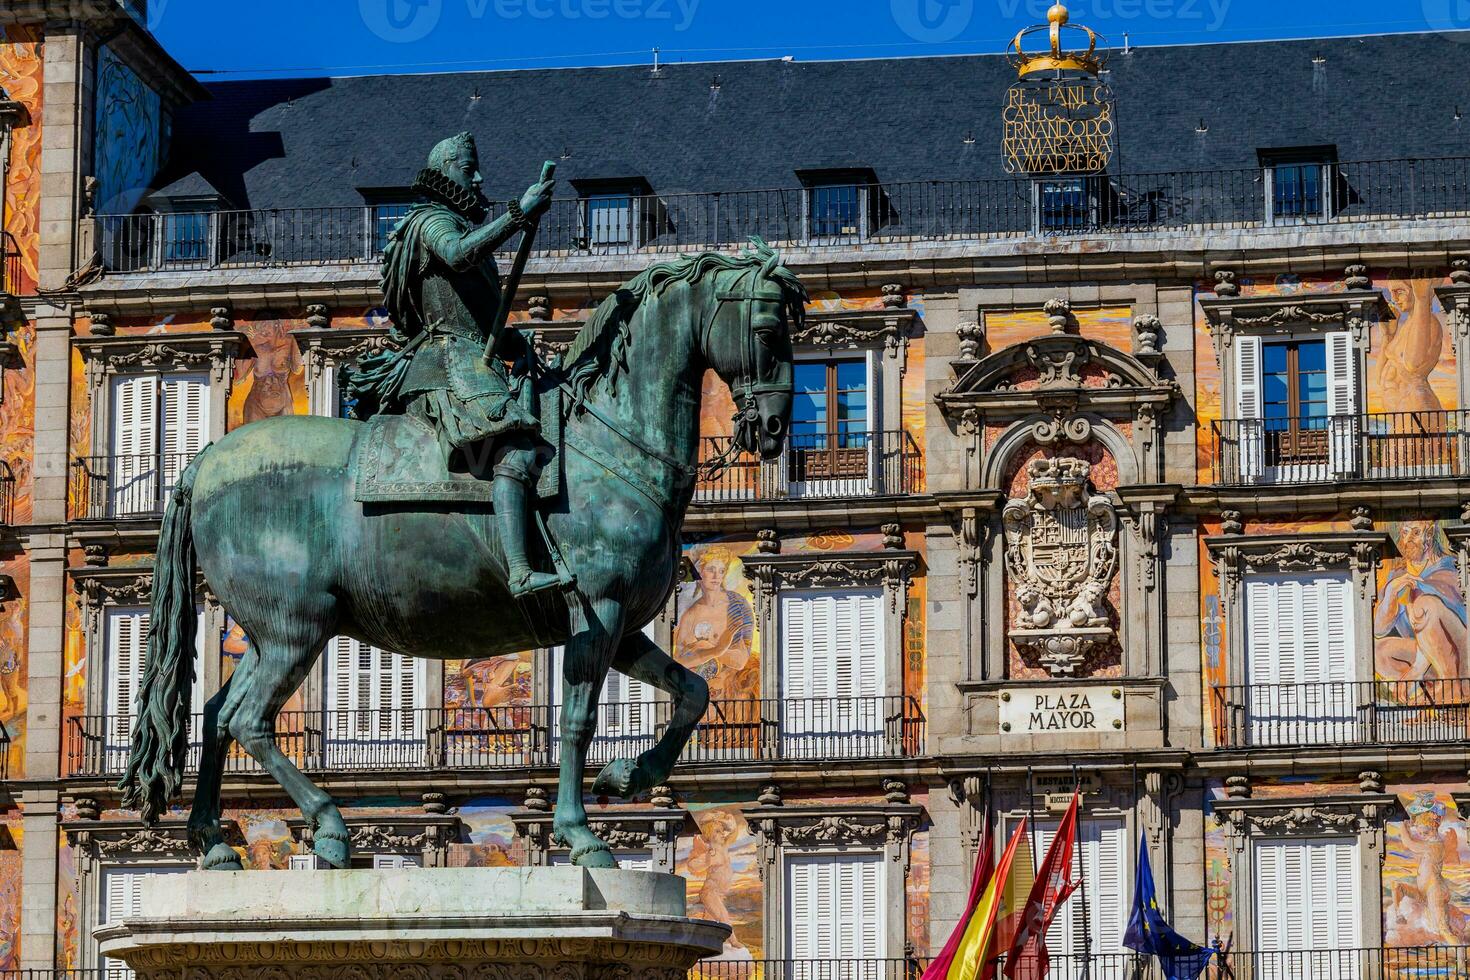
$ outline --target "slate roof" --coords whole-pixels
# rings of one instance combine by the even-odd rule
[[[1001,102],[1015,74],[1000,55],[821,62],[757,61],[666,65],[656,78],[647,66],[227,82],[207,86],[213,98],[180,111],[173,126],[173,157],[156,186],[196,172],[238,207],[361,205],[364,189],[406,187],[437,139],[467,128],[479,142],[487,194],[504,199],[530,183],[547,157],[559,158],[562,194],[577,180],[642,175],[658,194],[798,186],[797,171],[847,167],[870,169],[883,181],[1001,177]],[[1140,48],[1111,57],[1109,81],[1116,93],[1120,125],[1114,171],[1141,172],[1254,167],[1261,148],[1334,144],[1345,162],[1470,154],[1457,112],[1470,111],[1470,73],[1460,70],[1470,55],[1470,32]]]

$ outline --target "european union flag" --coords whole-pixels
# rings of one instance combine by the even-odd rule
[[[1141,953],[1157,955],[1167,980],[1199,980],[1215,950],[1202,947],[1183,938],[1164,920],[1156,899],[1155,886],[1146,842],[1140,838],[1135,891],[1131,916],[1122,944]]]

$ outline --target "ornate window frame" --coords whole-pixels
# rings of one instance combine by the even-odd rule
[[[69,573],[80,600],[86,662],[85,715],[98,716],[105,712],[106,671],[103,657],[105,612],[111,606],[149,606],[155,571],[151,565],[70,568]],[[220,683],[220,665],[225,617],[223,608],[202,579],[196,580],[196,602],[204,608],[205,643],[202,653],[202,676],[195,678],[205,701],[218,690]]]
[[[1382,944],[1381,875],[1386,820],[1400,805],[1394,794],[1362,793],[1307,798],[1229,799],[1213,801],[1213,811],[1223,825],[1232,856],[1235,934],[1249,947],[1256,933],[1254,843],[1264,839],[1338,837],[1355,839],[1357,846],[1362,900],[1359,910],[1361,946],[1374,948]]]
[[[91,311],[94,334],[73,338],[73,346],[83,359],[92,419],[91,455],[107,454],[111,431],[111,407],[107,392],[108,380],[119,375],[154,373],[189,373],[205,370],[210,375],[209,440],[221,439],[226,431],[228,399],[232,385],[234,361],[249,349],[247,337],[242,333],[226,329],[180,333],[155,333],[119,336],[99,332],[98,326],[110,320],[102,311]]]
[[[1367,278],[1367,267],[1351,266],[1347,268],[1346,290],[1332,293],[1255,296],[1241,297],[1233,273],[1218,273],[1215,298],[1202,297],[1197,301],[1204,312],[1221,378],[1220,403],[1227,417],[1232,418],[1239,384],[1232,355],[1235,337],[1242,335],[1268,337],[1304,337],[1334,330],[1351,331],[1361,412],[1371,323],[1377,320],[1382,297]]]
[[[1246,684],[1245,614],[1243,580],[1248,575],[1349,569],[1354,584],[1353,629],[1358,637],[1372,637],[1376,569],[1381,560],[1392,553],[1393,545],[1389,533],[1368,530],[1340,532],[1294,533],[1246,536],[1240,524],[1241,533],[1208,536],[1204,540],[1207,551],[1215,563],[1227,633],[1227,684]],[[1355,669],[1360,677],[1371,677],[1374,670],[1372,644],[1357,644]],[[1371,518],[1363,516],[1362,521],[1371,526]]]
[[[136,865],[175,867],[186,871],[197,868],[197,857],[188,838],[187,821],[182,818],[165,818],[152,827],[137,819],[113,820],[78,819],[62,822],[61,828],[76,857],[77,893],[77,918],[87,939],[81,943],[79,967],[83,970],[95,970],[101,965],[97,943],[89,937],[103,899],[100,891],[104,871]],[[227,842],[238,846],[245,842],[235,821],[226,820],[221,823]]]
[[[1450,337],[1453,349],[1459,357],[1470,353],[1465,341],[1470,337],[1470,258],[1460,257],[1451,261],[1450,283],[1435,290],[1443,308],[1451,317]],[[1466,379],[1466,372],[1462,369],[1458,377],[1460,405],[1465,403],[1470,386]]]
[[[361,358],[388,349],[391,345],[386,327],[331,328],[327,306],[314,304],[307,307],[307,328],[290,331],[303,357],[307,381],[309,414],[316,416],[337,417],[340,368],[355,366]]]
[[[876,411],[869,425],[875,431],[901,428],[903,379],[907,366],[907,350],[918,324],[918,311],[906,306],[906,298],[901,284],[887,284],[882,287],[883,308],[872,310],[813,310],[808,312],[803,327],[794,331],[791,339],[797,355],[806,359],[822,356],[831,357],[866,353],[870,375],[877,397],[872,403]]]
[[[638,809],[593,811],[589,816],[590,828],[615,851],[624,850],[648,851],[652,854],[654,871],[676,874],[676,853],[681,834],[694,830],[694,823],[688,811],[676,806]],[[552,838],[553,814],[545,810],[523,809],[511,814],[516,834],[527,841],[527,863],[532,866],[549,866],[554,854],[564,854],[569,849]]]
[[[741,811],[757,839],[757,870],[763,885],[765,947],[767,958],[780,959],[786,955],[785,859],[788,854],[814,855],[844,853],[881,854],[884,860],[884,896],[887,906],[885,953],[890,959],[905,955],[908,947],[906,904],[912,837],[928,817],[922,805],[909,803],[906,791],[889,796],[899,801],[879,804],[782,805],[778,791],[769,787],[763,794],[763,805]]]
[[[460,816],[452,814],[370,814],[343,817],[349,832],[352,851],[356,855],[397,854],[417,856],[425,867],[448,867],[448,847],[463,838],[464,826]],[[304,818],[288,818],[287,825],[298,854],[310,854],[313,837],[312,828]]]
[[[880,587],[884,591],[885,697],[903,696],[903,644],[909,586],[920,565],[918,552],[892,549],[879,552],[842,552],[811,554],[758,554],[745,557],[742,564],[754,591],[757,632],[775,655],[762,656],[761,681],[763,692],[781,691],[781,657],[782,641],[778,599],[781,591],[808,590],[833,590]]]

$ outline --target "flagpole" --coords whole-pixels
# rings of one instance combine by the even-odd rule
[[[1088,900],[1085,852],[1087,838],[1083,821],[1079,816],[1077,834],[1078,841],[1076,853],[1077,858],[1082,906],[1082,935],[1083,951],[1082,956],[1083,980],[1091,980],[1090,917],[1090,908]],[[1080,778],[1074,761],[1072,768],[1074,777],[1074,794],[1080,794]]]
[[[1141,839],[1141,822],[1138,818],[1139,785],[1137,758],[1132,761],[1132,796],[1134,811],[1134,838],[1132,842],[1132,852],[1135,856],[1139,854]],[[1142,980],[1145,962],[1151,962],[1151,957],[1147,960],[1140,958],[1135,961],[1134,980]],[[1135,879],[1139,873],[1139,868],[1135,867]]]

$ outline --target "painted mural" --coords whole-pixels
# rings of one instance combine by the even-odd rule
[[[19,969],[21,952],[22,868],[23,829],[20,811],[0,811],[0,973]]]
[[[760,666],[752,592],[736,551],[722,543],[691,547],[687,552],[696,575],[695,583],[680,586],[677,624],[674,633],[674,653],[679,662],[705,679],[709,685],[712,700],[721,701],[760,697]],[[753,544],[744,553],[753,551]]]
[[[109,47],[103,47],[99,52],[96,70],[96,115],[94,176],[97,180],[95,207],[99,214],[126,214],[132,212],[142,198],[161,164],[163,125],[160,97]]]
[[[1373,284],[1383,299],[1378,320],[1370,325],[1364,384],[1364,403],[1368,413],[1439,411],[1460,408],[1456,379],[1457,360],[1447,327],[1449,320],[1433,290],[1447,282],[1447,277],[1411,273],[1403,270],[1384,269],[1371,272]],[[1196,347],[1195,354],[1196,410],[1199,421],[1197,470],[1202,485],[1212,480],[1211,423],[1230,416],[1234,408],[1222,406],[1222,375],[1208,333],[1208,322],[1201,308],[1196,306]],[[1304,279],[1292,274],[1262,280],[1240,279],[1241,296],[1290,296],[1340,292],[1346,288],[1340,279]],[[1198,296],[1213,298],[1212,283],[1199,282]],[[1389,420],[1377,420],[1369,425],[1389,426]]]
[[[27,597],[29,593],[29,562],[23,553],[0,560],[0,574],[12,577],[18,597],[6,600],[0,606],[0,725],[9,738],[9,743],[5,761],[9,778],[23,778],[25,774],[25,760],[27,691],[28,635]]]
[[[13,291],[17,293],[33,293],[38,283],[39,212],[43,82],[42,32],[37,26],[3,25],[0,29],[0,87],[11,99],[25,106],[25,118],[11,133],[10,164],[6,188],[4,211],[0,224],[19,252],[18,279]]]
[[[1132,324],[1133,316],[1131,308],[1123,306],[1074,309],[1075,333],[1125,352],[1131,351],[1133,346]],[[1049,318],[1041,309],[1019,311],[987,312],[984,319],[986,343],[991,352],[998,352],[1017,343],[1052,333]]]
[[[11,503],[10,520],[13,525],[29,524],[33,517],[33,459],[35,404],[34,352],[35,332],[33,323],[25,322],[14,328],[9,339],[17,346],[17,363],[4,371],[3,391],[0,395],[0,474],[14,480],[10,485]]]
[[[680,840],[676,854],[676,869],[688,881],[689,911],[690,916],[711,919],[731,926],[733,931],[720,958],[728,960],[757,960],[762,958],[763,943],[762,884],[758,867],[758,844],[741,810],[750,803],[707,803],[688,805],[699,833]]]
[[[232,430],[250,422],[271,417],[309,414],[309,407],[304,363],[298,344],[289,331],[305,328],[305,322],[262,315],[257,317],[236,320],[236,328],[248,337],[253,356],[239,358],[235,361],[233,382],[228,403],[228,429]]]
[[[1467,657],[1466,601],[1461,589],[1458,564],[1445,533],[1444,523],[1422,518],[1389,525],[1389,531],[1397,546],[1398,556],[1385,563],[1380,573],[1381,587],[1375,610],[1374,637],[1376,675],[1386,680],[1407,681],[1462,678],[1470,667]]]

